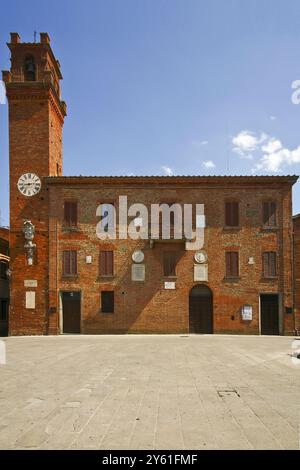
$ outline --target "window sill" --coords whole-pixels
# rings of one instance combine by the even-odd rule
[[[164,281],[177,281],[177,277],[178,278],[176,275],[173,275],[169,276],[163,276],[162,279]]]
[[[279,227],[277,226],[263,226],[261,229],[261,231],[266,232],[270,232],[274,231],[275,232],[279,230]]]
[[[66,274],[62,275],[62,280],[78,280],[79,276],[77,274],[75,275],[64,275]]]
[[[80,232],[80,230],[78,226],[70,227],[66,226],[62,226],[62,231],[65,232]]]
[[[228,277],[224,277],[223,280],[225,282],[231,283],[238,282],[242,279],[241,278],[240,276],[231,276],[233,277],[226,276]]]
[[[227,231],[231,231],[236,232],[240,230],[242,228],[239,226],[225,226],[224,225],[223,230],[229,232]]]
[[[112,315],[115,313],[113,312],[106,312],[100,311],[100,314],[107,315]]]
[[[262,282],[274,281],[278,281],[278,276],[271,276],[269,277],[263,277],[259,280]]]
[[[97,277],[97,280],[100,281],[106,281],[113,280],[115,277],[115,275],[101,275]]]

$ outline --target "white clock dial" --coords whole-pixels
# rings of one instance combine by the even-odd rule
[[[23,195],[28,197],[36,195],[40,190],[41,188],[41,181],[39,177],[36,174],[32,173],[26,173],[21,176],[18,181],[17,186],[19,190]]]

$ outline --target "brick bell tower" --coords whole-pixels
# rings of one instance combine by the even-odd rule
[[[49,322],[48,289],[49,283],[49,234],[48,191],[43,178],[50,176],[60,176],[62,172],[62,129],[67,106],[60,98],[60,81],[62,77],[59,64],[52,51],[48,34],[40,32],[40,42],[22,43],[17,33],[11,33],[11,40],[8,44],[11,54],[11,70],[2,72],[2,78],[6,85],[6,90],[9,106],[9,147],[10,169],[10,217],[11,293],[9,323],[9,331],[10,335],[57,333],[52,331]]]

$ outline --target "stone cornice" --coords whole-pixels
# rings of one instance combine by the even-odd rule
[[[280,176],[199,176],[195,175],[193,176],[73,176],[51,177],[45,177],[46,184],[53,185],[96,185],[94,186],[110,185],[114,186],[116,185],[137,186],[141,185],[150,187],[154,185],[163,186],[184,186],[217,187],[234,187],[238,188],[242,186],[269,186],[267,187],[292,186],[298,180],[298,176],[294,175]]]

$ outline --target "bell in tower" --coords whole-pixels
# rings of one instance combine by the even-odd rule
[[[30,55],[26,57],[24,63],[24,77],[25,81],[35,81],[36,79],[36,70],[35,63],[34,59],[32,55]]]

